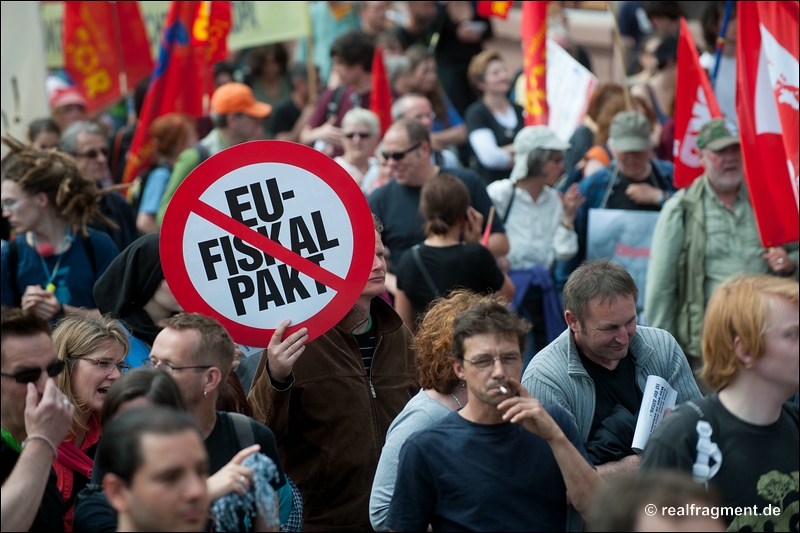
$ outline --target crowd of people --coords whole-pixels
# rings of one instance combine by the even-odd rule
[[[0,257],[2,369],[0,468],[3,531],[506,531],[797,530],[798,513],[800,344],[798,242],[763,248],[747,189],[735,113],[703,124],[696,143],[704,174],[682,190],[673,185],[672,141],[678,22],[682,14],[679,2],[625,2],[619,14],[630,78],[596,87],[581,125],[565,140],[548,126],[526,126],[518,79],[499,51],[488,48],[493,26],[470,2],[310,2],[311,38],[292,47],[280,42],[236,53],[213,68],[216,82],[208,118],[169,113],[147,126],[154,140],[152,165],[130,185],[119,183],[136,121],[110,130],[109,120],[87,116],[84,96],[61,81],[50,86],[51,116],[31,122],[26,139],[3,138],[7,151],[0,164],[3,241]],[[182,307],[161,268],[160,230],[174,193],[198,165],[237,144],[270,139],[299,143],[330,156],[360,188],[372,213],[375,240],[370,274],[355,304],[331,329],[310,340],[308,329],[283,321],[256,355],[246,354],[218,320]],[[644,287],[622,264],[590,255],[590,230],[597,210],[648,211],[656,216]],[[641,450],[632,443],[649,378],[654,375],[675,390],[676,403]],[[383,53],[393,100],[389,125],[370,110],[374,54]],[[590,57],[570,36],[567,18],[555,8],[548,35],[590,69]],[[702,29],[712,48],[720,30],[721,2],[709,2]],[[719,82],[721,105],[728,96],[733,33],[727,36]],[[675,516],[662,508],[737,509]],[[140,109],[144,93],[140,86],[134,107]]]

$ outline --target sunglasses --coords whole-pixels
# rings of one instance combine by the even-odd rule
[[[3,211],[7,210],[11,211],[15,210],[19,206],[20,200],[18,199],[5,199],[0,202],[0,206],[1,206]]]
[[[102,148],[100,149],[91,149],[81,154],[75,154],[75,158],[82,158],[95,159],[101,154],[108,159],[110,152],[108,148]]]
[[[411,147],[403,151],[393,152],[381,152],[382,157],[388,162],[389,158],[399,162],[403,160],[407,154],[419,148],[422,143],[423,142],[419,142]]]
[[[348,139],[352,139],[355,137],[363,138],[366,139],[371,138],[371,133],[367,132],[366,133],[358,132],[350,132],[352,133],[347,133],[343,135]]]
[[[42,368],[32,368],[30,369],[24,369],[12,374],[0,372],[1,376],[12,378],[18,383],[24,384],[37,382],[42,372]],[[57,360],[46,367],[45,371],[49,377],[54,377],[60,374],[65,369],[65,361],[61,360]]]

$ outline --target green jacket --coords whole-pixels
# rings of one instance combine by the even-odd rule
[[[707,244],[713,244],[717,247],[728,245],[727,241],[707,243],[704,201],[707,190],[707,177],[703,175],[686,188],[680,191],[664,205],[654,231],[649,259],[645,292],[645,318],[647,325],[667,330],[674,336],[688,356],[700,357],[703,322],[707,300],[707,267],[712,265],[706,265]],[[766,274],[771,271],[766,261],[753,261],[754,253],[763,254],[763,249],[754,249],[762,245],[750,243],[747,250],[731,250],[730,261],[741,258],[743,268],[752,273]],[[739,234],[752,234],[756,233],[755,218],[740,221],[750,227],[738,227]],[[793,263],[798,264],[797,243],[785,246]],[[796,268],[794,274],[796,278],[800,269]],[[742,196],[740,201],[750,201]]]

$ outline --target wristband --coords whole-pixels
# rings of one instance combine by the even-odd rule
[[[27,443],[31,440],[41,440],[47,443],[51,448],[54,454],[54,458],[58,458],[58,453],[57,448],[51,440],[45,436],[41,434],[32,434],[27,436],[27,437],[22,443],[22,449],[24,449]]]

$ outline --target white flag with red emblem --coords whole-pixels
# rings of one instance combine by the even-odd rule
[[[685,19],[681,18],[677,57],[677,68],[673,154],[674,172],[674,185],[679,188],[688,187],[704,170],[700,162],[696,141],[700,130],[704,124],[713,118],[721,118],[722,115],[706,73],[700,64],[696,46]]]
[[[800,117],[798,88],[800,84],[800,67],[798,61],[800,55],[799,4],[795,1],[762,2],[747,1],[738,3],[737,62],[737,109],[745,174],[762,242],[766,248],[799,240],[799,228],[798,154],[800,142]]]

